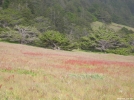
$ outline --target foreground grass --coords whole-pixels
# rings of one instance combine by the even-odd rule
[[[112,55],[97,54],[89,53],[84,53],[57,51],[50,50],[32,47],[21,45],[17,45],[4,43],[0,43],[0,100],[117,100],[117,98],[134,98],[134,60],[133,62],[134,57],[130,56],[126,56]]]
[[[134,91],[134,85],[132,80],[125,76],[123,81],[123,77],[119,76],[115,76],[115,78],[109,76],[96,74],[92,74],[91,77],[89,74],[85,75],[76,73],[74,74],[62,70],[50,69],[46,71],[44,70],[37,71],[38,74],[35,76],[28,74],[20,74],[5,72],[0,72],[1,75],[0,80],[1,87],[0,92],[0,96],[1,100],[92,100],[115,100],[120,97],[128,98],[133,97]],[[54,70],[56,71],[51,71]]]

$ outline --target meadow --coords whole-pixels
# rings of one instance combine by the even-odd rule
[[[55,50],[41,48],[23,45],[17,44],[13,44],[0,42],[0,100],[125,100],[134,100],[134,56],[126,56],[111,54],[103,54],[88,52],[69,51]]]
[[[111,24],[107,25],[107,28],[112,30],[116,32],[117,32],[123,28],[128,28],[126,29],[134,31],[134,28],[128,26],[115,23],[112,22]],[[91,25],[92,29],[95,30],[99,29],[100,27],[105,26],[105,24],[101,22],[97,21],[95,23],[94,21]]]

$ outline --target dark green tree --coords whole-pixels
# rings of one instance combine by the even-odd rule
[[[53,49],[62,49],[63,46],[67,44],[68,44],[68,41],[65,37],[65,36],[60,33],[56,31],[48,31],[44,32],[41,36],[40,34],[40,39],[42,43],[43,48],[44,47],[47,47]]]
[[[10,3],[10,0],[3,0],[2,6],[4,10],[5,9],[8,8]]]
[[[84,37],[82,38],[80,44],[81,42],[81,48],[83,49],[95,51],[98,50],[96,51],[101,51],[105,52],[109,49],[113,49],[122,47],[126,46],[123,41],[124,40],[120,38],[119,35],[114,32],[110,30],[105,28],[106,27],[103,27],[99,28],[99,30],[95,31],[94,31],[91,33],[86,37]]]

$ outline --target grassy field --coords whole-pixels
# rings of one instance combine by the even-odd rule
[[[134,31],[134,28],[123,25],[114,23],[112,23],[106,26],[108,29],[111,29],[115,31],[116,32],[123,28],[124,27],[128,29],[129,30],[130,30]],[[91,25],[92,29],[95,30],[99,29],[99,27],[101,27],[105,25],[104,23],[97,21],[95,23],[94,21]]]
[[[80,52],[71,52],[46,49],[29,46],[17,44],[13,44],[5,43],[0,42],[0,100],[134,100],[134,56],[124,56],[112,54],[103,54]]]

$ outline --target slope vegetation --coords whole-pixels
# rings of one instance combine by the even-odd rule
[[[87,51],[99,52],[112,53],[124,55],[134,55],[134,32],[132,28],[124,26],[123,25],[134,27],[134,22],[133,24],[134,16],[134,1],[132,0],[94,0],[50,0],[12,0],[1,0],[0,3],[0,41],[6,41],[16,43],[32,45],[52,49],[57,49],[68,50],[79,49]],[[94,21],[105,23],[105,27],[101,27],[96,30],[91,29],[92,23],[97,23]],[[96,29],[95,25],[94,26]]]

